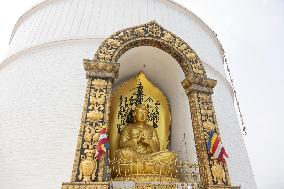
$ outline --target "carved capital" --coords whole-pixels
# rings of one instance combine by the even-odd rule
[[[119,65],[118,63],[110,63],[101,61],[84,59],[84,66],[86,73],[87,78],[106,78],[115,79],[118,77]]]
[[[213,94],[213,88],[216,86],[217,82],[216,80],[206,78],[192,75],[190,74],[191,75],[187,75],[187,77],[182,81],[182,85],[184,88],[187,95],[188,95],[193,91],[202,92],[210,94]]]

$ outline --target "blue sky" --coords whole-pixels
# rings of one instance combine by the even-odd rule
[[[217,34],[225,50],[234,81],[248,133],[248,135],[244,136],[253,169],[259,189],[284,188],[284,182],[283,178],[284,172],[284,153],[282,149],[284,145],[284,141],[281,137],[284,132],[284,126],[282,120],[284,103],[283,99],[284,87],[284,76],[283,78],[284,63],[281,57],[284,53],[284,48],[280,45],[284,43],[284,1],[277,0],[177,0],[175,1],[183,5],[196,14],[208,24]],[[32,6],[42,1],[40,0],[27,0],[23,1],[15,0],[1,1],[0,5],[0,17],[1,21],[0,32],[0,60],[3,60],[7,52],[10,35],[14,25],[19,17]]]

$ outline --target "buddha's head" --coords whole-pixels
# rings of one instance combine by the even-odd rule
[[[146,106],[141,104],[140,104],[136,106],[135,111],[135,118],[136,122],[141,123],[145,123],[147,120],[148,114],[149,112]]]

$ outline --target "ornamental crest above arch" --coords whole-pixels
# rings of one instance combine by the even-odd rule
[[[206,78],[206,73],[199,57],[194,51],[187,43],[177,36],[169,31],[165,29],[156,22],[154,21],[149,22],[149,23],[137,26],[124,29],[115,33],[106,39],[100,46],[94,56],[94,60],[99,62],[112,63],[117,63],[122,54],[132,48],[140,46],[151,46],[156,47],[168,53],[177,60],[183,70],[185,75],[192,74],[192,75]]]

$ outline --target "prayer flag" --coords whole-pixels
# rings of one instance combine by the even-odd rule
[[[100,134],[97,146],[96,147],[96,159],[98,159],[99,160],[103,154],[107,152],[107,149],[109,149],[109,142],[107,133],[107,129],[105,128],[103,128],[100,133]]]
[[[217,130],[211,130],[208,134],[208,140],[206,146],[208,153],[216,158],[223,163],[225,163],[225,158],[228,158],[228,155],[226,151],[221,142],[221,140],[216,131]]]

